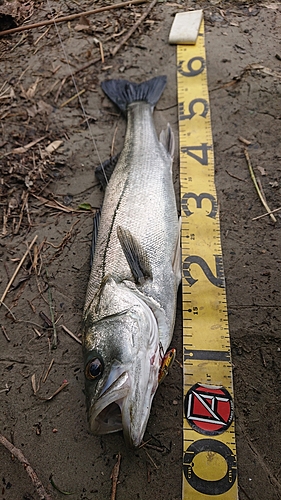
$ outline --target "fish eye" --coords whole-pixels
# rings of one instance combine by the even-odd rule
[[[86,377],[90,380],[93,380],[97,378],[102,374],[103,370],[103,365],[99,358],[95,358],[89,362],[86,367],[85,372]]]

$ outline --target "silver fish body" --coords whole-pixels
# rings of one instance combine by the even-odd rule
[[[90,429],[95,434],[104,434],[122,430],[127,443],[136,446],[140,444],[148,421],[152,400],[157,388],[159,370],[163,356],[169,346],[173,332],[175,317],[177,288],[180,280],[179,261],[179,224],[172,175],[172,137],[169,129],[166,139],[158,140],[152,117],[153,100],[134,100],[133,90],[139,86],[127,83],[127,93],[131,98],[126,102],[127,126],[124,147],[106,188],[83,316],[84,322],[83,347],[84,352],[86,389]],[[149,86],[154,80],[141,85]]]

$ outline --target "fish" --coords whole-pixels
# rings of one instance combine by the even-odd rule
[[[127,123],[123,149],[111,167],[108,160],[99,170],[104,173],[105,195],[93,236],[93,258],[83,314],[82,338],[87,408],[90,432],[99,435],[122,431],[128,447],[138,447],[142,441],[147,425],[153,399],[159,383],[159,372],[163,373],[161,366],[172,338],[175,323],[177,292],[181,277],[180,240],[180,225],[172,176],[172,167],[174,151],[174,137],[170,125],[157,136],[153,120],[153,110],[166,85],[166,76],[159,76],[138,84],[125,80],[104,80],[101,85],[104,92],[126,117]]]

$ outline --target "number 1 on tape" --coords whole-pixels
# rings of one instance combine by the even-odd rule
[[[204,25],[202,20],[196,45],[177,45],[178,104],[179,108],[180,172],[181,184],[183,284],[183,332],[184,366],[183,479],[183,500],[201,500],[209,498],[218,498],[222,500],[238,500],[236,450],[233,415],[233,387],[226,299],[222,258],[216,191],[214,183],[214,160],[206,68],[206,60],[204,40]]]

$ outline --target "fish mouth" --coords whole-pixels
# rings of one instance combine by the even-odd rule
[[[91,406],[89,410],[89,423],[91,432],[96,435],[113,433],[123,429],[122,416],[122,411],[123,403],[129,391],[130,386],[129,383],[129,376],[127,372],[124,372],[107,388],[103,390],[101,395],[94,405]]]
[[[129,372],[125,371],[121,375],[117,376],[116,380],[109,385],[108,382],[104,387],[100,396],[90,407],[88,413],[90,431],[95,435],[110,434],[119,431],[123,431],[123,435],[128,448],[137,448],[141,443],[142,439],[147,423],[149,417],[152,400],[158,384],[158,378],[152,390],[148,392],[143,405],[138,405],[136,412],[134,403],[135,399],[131,384]]]

